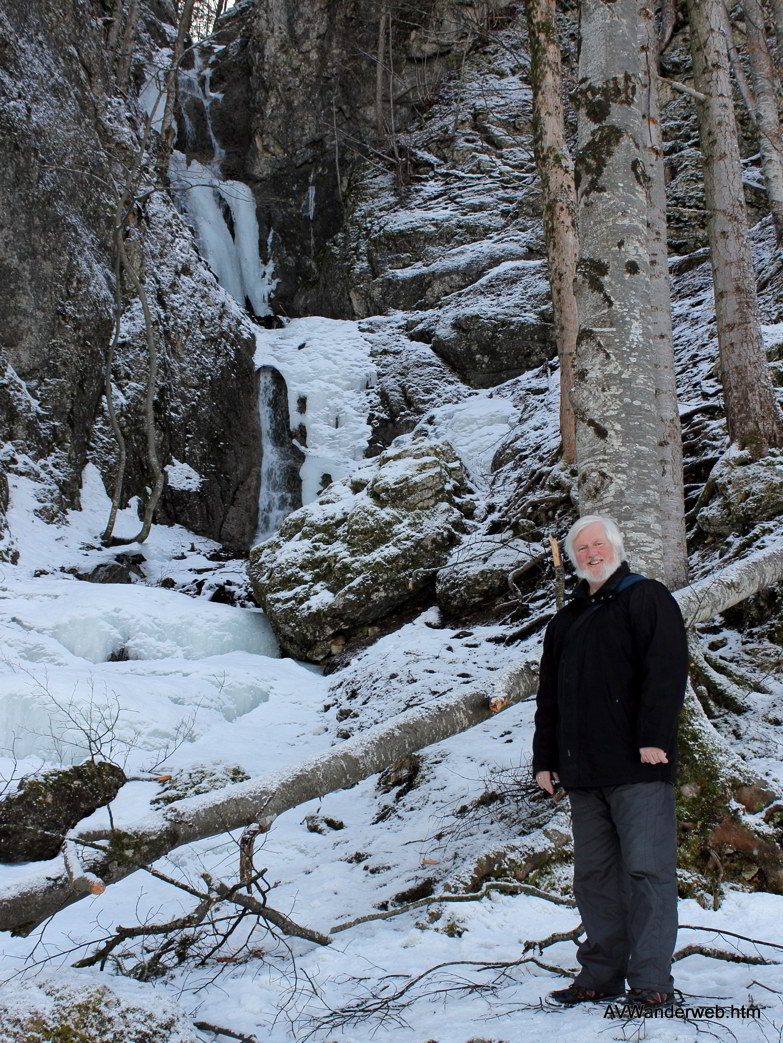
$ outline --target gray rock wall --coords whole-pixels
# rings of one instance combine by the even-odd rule
[[[0,169],[0,286],[0,440],[13,442],[35,455],[57,456],[63,501],[75,502],[91,424],[101,388],[101,360],[111,325],[111,264],[107,245],[110,217],[110,193],[106,186],[113,170],[106,154],[122,155],[130,143],[127,125],[110,94],[111,84],[99,19],[104,9],[85,0],[64,5],[53,0],[12,1],[0,5],[0,137],[3,159]]]
[[[245,1],[221,23],[220,43],[227,45],[216,57],[211,87],[223,92],[223,101],[212,107],[213,130],[227,154],[223,174],[254,185],[263,240],[272,232],[271,252],[279,281],[272,306],[286,315],[318,313],[334,317],[351,317],[354,313],[348,294],[322,280],[322,250],[344,222],[352,172],[366,156],[382,164],[396,151],[391,130],[404,130],[416,114],[430,105],[439,85],[447,79],[503,7],[501,0],[472,4],[454,0],[384,0],[351,0],[337,5],[327,0],[259,0],[254,4]],[[378,55],[381,19],[385,11],[381,87],[378,95]]]
[[[103,363],[112,328],[114,282],[111,237],[115,186],[124,184],[144,120],[134,100],[145,79],[147,59],[172,36],[173,5],[161,0],[143,4],[128,97],[123,96],[107,41],[112,6],[108,1],[0,0],[0,285],[0,467],[9,472],[33,460],[49,486],[47,517],[77,504],[82,469],[89,459],[97,463],[109,488],[117,454],[105,422]],[[241,312],[225,295],[194,249],[192,237],[164,193],[156,193],[133,212],[128,247],[144,276],[155,313],[161,360],[156,416],[161,463],[176,459],[190,465],[203,479],[199,490],[166,489],[157,520],[180,523],[237,549],[247,548],[256,528],[260,440],[251,330]],[[130,296],[114,374],[129,451],[124,498],[144,494],[151,482],[140,415],[147,365],[137,303]]]

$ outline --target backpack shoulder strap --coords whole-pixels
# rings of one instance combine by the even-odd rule
[[[634,584],[646,579],[646,577],[640,574],[630,573],[621,580],[614,589],[614,593],[618,593],[626,589]]]

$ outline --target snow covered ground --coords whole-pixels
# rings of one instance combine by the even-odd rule
[[[114,972],[131,970],[143,954],[143,941],[127,940],[104,966],[62,971],[94,951],[118,925],[165,922],[193,908],[192,895],[142,871],[63,911],[28,938],[0,937],[0,1003],[24,1013],[31,1002],[34,974],[85,987],[103,981],[146,1010],[176,1008],[189,1020],[211,1023],[268,1043],[301,1040],[526,1043],[541,1039],[691,1040],[700,1032],[724,1040],[783,1040],[783,963],[734,962],[691,953],[675,965],[683,1012],[667,1020],[625,1019],[607,1005],[555,1010],[545,998],[577,969],[573,938],[535,946],[578,927],[577,911],[536,894],[491,892],[479,900],[448,900],[491,876],[492,858],[524,860],[547,847],[563,848],[563,865],[537,881],[545,891],[569,895],[567,808],[552,810],[543,794],[530,803],[497,801],[487,795],[515,785],[529,758],[534,704],[526,700],[470,731],[430,747],[395,780],[385,774],[286,812],[257,843],[256,868],[265,867],[269,906],[320,932],[421,899],[427,902],[388,918],[372,918],[334,934],[328,948],[299,938],[275,939],[245,919],[222,948],[197,954],[152,981],[130,982]],[[332,677],[282,656],[261,612],[208,600],[225,581],[246,590],[244,563],[215,561],[217,546],[178,527],[155,526],[146,544],[123,549],[143,556],[137,583],[96,585],[75,578],[116,557],[99,543],[110,504],[95,467],[85,469],[81,508],[56,526],[35,515],[40,490],[33,477],[14,476],[8,518],[18,563],[0,565],[0,774],[11,790],[24,774],[83,760],[90,751],[120,763],[130,777],[110,811],[119,829],[157,809],[156,798],[222,788],[236,778],[261,778],[347,742],[352,735],[461,686],[484,684],[535,654],[542,634],[509,644],[510,623],[452,626],[433,607],[378,641]],[[302,498],[313,500],[324,475],[348,476],[367,446],[376,370],[373,351],[403,314],[358,323],[315,317],[292,320],[280,330],[257,330],[257,366],[277,368],[287,381],[291,427],[307,429]],[[556,450],[557,377],[544,366],[487,392],[451,386],[420,422],[427,434],[455,445],[479,493],[494,497],[492,459],[508,444],[520,446],[519,468],[535,469]],[[681,901],[679,949],[699,944],[734,957],[783,962],[783,897],[728,888],[720,909],[707,911],[692,899]],[[224,283],[262,315],[272,278],[246,244],[256,233],[243,187],[231,193],[194,164],[193,222],[221,232],[202,246]],[[678,280],[675,316],[683,414],[718,403],[707,259]],[[482,229],[504,235],[507,222],[491,199],[519,202],[520,172],[532,171],[532,153],[509,147],[498,162],[494,198],[484,172],[444,170],[481,209]],[[772,676],[772,696],[756,698],[736,738],[730,719],[722,727],[753,768],[780,782],[780,724],[771,721],[771,704],[783,696],[781,680]],[[233,884],[239,871],[238,834],[225,834],[176,850],[154,868],[196,888],[204,872]],[[432,268],[460,270],[465,256],[441,257],[440,225],[457,219],[457,204],[438,210],[436,185],[430,210]],[[60,858],[44,865],[0,866],[0,895],[24,880],[63,869]],[[216,190],[249,236],[231,245],[223,234]],[[390,228],[422,234],[422,208],[395,211]],[[527,247],[495,243],[487,278]],[[726,429],[709,413],[701,439],[723,452]],[[511,113],[527,100],[507,77],[496,83]],[[421,270],[414,264],[380,288],[402,292]],[[131,535],[140,524],[133,505],[118,519],[117,535]],[[693,563],[695,575],[714,566],[718,551],[707,546]],[[101,808],[89,823],[106,828],[110,814]],[[777,320],[765,329],[771,344],[781,335]],[[731,649],[738,635],[712,634]],[[542,282],[541,262],[524,262]],[[463,249],[483,255],[484,239]]]
[[[8,520],[20,555],[17,565],[3,565],[0,610],[2,641],[0,771],[7,780],[46,766],[84,759],[87,732],[99,721],[117,717],[100,753],[122,763],[128,775],[171,774],[176,784],[224,786],[230,777],[260,777],[342,743],[339,730],[358,731],[457,685],[476,683],[534,653],[537,639],[511,647],[491,641],[509,630],[501,625],[457,629],[443,624],[434,608],[366,650],[345,670],[326,678],[313,668],[282,658],[259,610],[210,603],[208,581],[197,598],[181,593],[196,573],[236,574],[240,563],[210,563],[211,544],[181,529],[156,526],[143,548],[145,580],[125,585],[83,583],[60,569],[88,570],[112,555],[98,543],[109,502],[95,471],[87,468],[81,511],[71,512],[66,525],[48,526],[33,515],[35,489],[28,479],[15,479]],[[576,966],[574,941],[565,940],[539,950],[526,944],[575,930],[576,910],[533,895],[493,892],[479,901],[432,901],[390,918],[372,919],[335,934],[328,948],[295,937],[283,943],[241,924],[223,950],[174,968],[158,980],[132,987],[133,1002],[149,1010],[170,1003],[190,1018],[274,1043],[289,1040],[520,1041],[575,1038],[686,1040],[703,1031],[725,1040],[781,1039],[783,1011],[780,965],[727,962],[690,954],[675,966],[685,1013],[669,1020],[623,1019],[612,1006],[554,1010],[545,998]],[[469,890],[473,869],[504,846],[521,857],[565,835],[566,810],[550,815],[543,802],[518,813],[464,810],[527,761],[534,708],[529,700],[498,715],[484,725],[424,750],[411,788],[377,776],[282,815],[258,845],[255,866],[265,868],[269,905],[319,932],[416,898]],[[2,1001],[26,1007],[28,974],[55,975],[92,951],[116,926],[168,920],[192,908],[193,898],[159,879],[138,873],[64,911],[27,939],[2,937]],[[704,910],[693,900],[681,901],[679,947],[698,944],[730,953],[781,959],[783,897],[730,890],[719,911]],[[442,407],[433,420],[439,435],[450,436],[479,474],[488,464],[490,447],[519,416],[506,396],[481,391],[461,406]],[[238,871],[238,836],[227,834],[175,851],[155,868],[194,885],[204,873],[232,882]],[[163,788],[155,781],[131,781],[111,807],[117,826],[140,819]],[[0,888],[6,889],[48,866],[0,867]],[[104,969],[69,970],[66,981],[114,982],[112,961]],[[140,956],[139,943],[126,943],[116,954],[127,971]],[[120,521],[120,531],[132,532],[137,520],[129,508]],[[97,828],[109,823],[106,809],[90,820]],[[557,882],[568,893],[568,868]]]

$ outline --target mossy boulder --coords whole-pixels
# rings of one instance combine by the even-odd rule
[[[53,771],[24,779],[15,793],[0,802],[0,863],[18,863],[50,859],[56,856],[67,832],[98,808],[110,803],[127,780],[122,768],[110,763],[89,761],[65,770]]]
[[[326,659],[338,639],[350,640],[368,634],[372,624],[422,594],[446,560],[450,549],[465,531],[473,509],[464,468],[449,443],[420,441],[388,450],[356,471],[351,477],[330,486],[317,501],[293,513],[283,522],[276,536],[253,549],[250,560],[250,576],[257,601],[265,611],[286,653],[315,662]]]
[[[716,534],[745,533],[758,523],[783,515],[783,452],[773,450],[760,460],[753,460],[750,452],[733,446],[717,463],[711,473],[702,497],[703,504],[697,512],[697,523],[703,531]]]
[[[114,1043],[200,1043],[201,1038],[182,1011],[172,1002],[151,987],[127,980],[116,980],[110,985],[95,985],[85,976],[60,969],[56,977],[27,978],[20,984],[17,980],[0,988],[0,1043],[106,1043],[110,1040]]]
[[[743,801],[752,803],[754,811],[759,811],[758,805],[773,798],[773,791],[763,789],[738,757],[733,755],[707,718],[690,685],[680,719],[679,751],[680,759],[677,788],[678,866],[691,881],[698,878],[710,886],[715,904],[719,899],[721,882],[730,881],[755,889],[783,893],[783,851],[775,841],[774,831],[745,817]]]

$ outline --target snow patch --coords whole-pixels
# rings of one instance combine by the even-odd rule
[[[167,482],[170,488],[180,491],[194,492],[199,490],[203,482],[203,477],[187,464],[172,458],[172,462],[164,467],[167,474]]]

